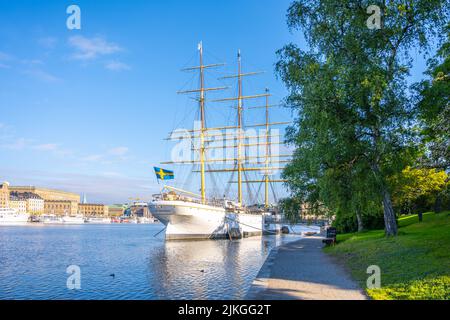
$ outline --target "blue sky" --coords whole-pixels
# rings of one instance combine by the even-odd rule
[[[280,100],[287,93],[273,71],[277,50],[290,41],[304,47],[300,33],[290,34],[285,23],[285,14],[290,2],[286,0],[170,1],[61,1],[14,1],[0,0],[0,180],[7,180],[16,185],[35,185],[58,188],[79,193],[87,193],[89,201],[110,203],[125,202],[130,197],[139,197],[148,200],[158,189],[151,167],[169,158],[170,146],[163,138],[186,116],[186,107],[193,111],[196,106],[176,94],[177,90],[196,86],[190,75],[178,71],[184,66],[196,64],[197,44],[202,39],[207,63],[227,62],[226,67],[210,75],[212,85],[216,76],[234,72],[237,48],[241,49],[245,70],[266,70],[264,74],[246,84],[247,94],[256,93],[269,86],[276,100]],[[76,3],[81,9],[81,30],[68,30],[66,26],[66,7]],[[419,79],[425,67],[424,60],[415,52],[416,62],[411,79]],[[290,114],[280,110],[275,112],[274,118],[284,119]],[[214,111],[217,119],[221,120],[222,111]]]

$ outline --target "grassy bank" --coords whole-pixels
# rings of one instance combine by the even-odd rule
[[[346,266],[348,267],[354,278],[360,282],[362,287],[366,288],[366,281],[369,276],[366,272],[368,265],[378,265],[381,270],[381,289],[366,289],[369,297],[376,299],[450,299],[450,211],[437,214],[433,213],[424,214],[423,222],[419,223],[417,215],[399,218],[399,236],[392,238],[385,238],[383,229],[359,233],[343,234],[337,237],[338,242],[337,246],[325,248],[326,252],[334,256]]]

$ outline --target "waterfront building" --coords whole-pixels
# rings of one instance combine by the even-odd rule
[[[27,212],[31,214],[40,214],[44,213],[45,202],[41,197],[37,196],[38,197],[33,197],[27,198]]]
[[[44,213],[44,200],[38,195],[34,193],[30,192],[26,192],[20,193],[16,191],[12,191],[10,194],[10,203],[13,201],[18,202],[13,205],[21,208],[19,209],[22,210],[23,202],[25,203],[25,211],[18,211],[21,212],[26,212],[32,214],[40,214]]]
[[[81,214],[87,217],[91,216],[104,217],[108,217],[109,215],[109,209],[107,205],[101,204],[94,204],[82,203],[78,205],[78,210],[79,214]]]
[[[9,191],[9,183],[7,182],[2,182],[4,183],[0,184],[0,208],[8,208],[9,206],[9,200],[10,196]]]
[[[9,202],[9,207],[16,210],[20,213],[27,213],[27,202],[25,199],[13,196],[11,196]]]
[[[44,203],[44,211],[46,214],[65,215],[76,215],[78,212],[78,202],[67,200],[45,200]]]
[[[142,217],[147,218],[154,219],[153,215],[151,214],[149,209],[147,203],[143,202],[137,202],[130,206],[130,212],[132,216],[138,217]]]
[[[75,202],[76,203],[80,203],[80,195],[75,193],[60,190],[50,189],[33,186],[9,186],[10,192],[16,192],[21,193],[30,192],[38,195],[45,201],[62,201],[62,200]]]
[[[108,207],[109,213],[109,215],[112,217],[119,217],[123,215],[125,209],[123,205],[111,205]]]

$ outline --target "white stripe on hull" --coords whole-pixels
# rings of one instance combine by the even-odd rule
[[[149,209],[154,216],[166,226],[166,239],[208,239],[227,238],[232,231],[238,231],[241,236],[261,235],[262,231],[262,215],[228,213],[224,208],[200,204],[181,201],[173,201],[162,200],[149,203]]]

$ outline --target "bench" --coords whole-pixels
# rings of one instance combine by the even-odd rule
[[[321,241],[327,245],[335,245],[336,243],[336,233],[337,235],[336,228],[334,227],[328,227],[326,230],[326,238]]]

